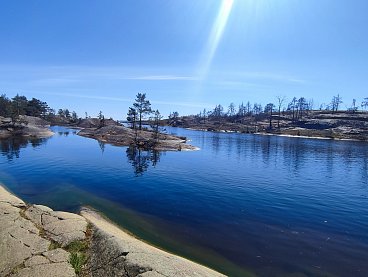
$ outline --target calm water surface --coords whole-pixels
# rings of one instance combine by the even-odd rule
[[[250,135],[215,133],[169,128],[168,132],[189,137],[193,145],[200,147],[202,151],[190,152],[143,152],[125,147],[116,147],[77,136],[76,131],[60,127],[53,127],[55,135],[49,139],[32,141],[13,139],[0,141],[0,181],[26,201],[47,205],[55,209],[77,211],[83,205],[88,205],[102,211],[110,218],[139,237],[172,252],[179,254],[233,276],[287,276],[368,276],[368,143]]]

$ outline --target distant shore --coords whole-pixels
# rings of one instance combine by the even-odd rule
[[[364,112],[351,113],[342,111],[335,112],[319,111],[311,111],[302,118],[294,119],[291,117],[290,112],[285,114],[268,116],[264,114],[253,116],[235,117],[224,117],[220,118],[212,117],[208,117],[205,119],[194,116],[184,116],[179,118],[164,121],[163,124],[170,126],[184,128],[192,130],[211,131],[215,132],[257,134],[307,138],[318,138],[339,140],[368,141],[368,113]]]
[[[184,128],[188,130],[198,131],[209,132],[230,133],[258,135],[265,136],[276,136],[280,137],[297,138],[311,139],[324,140],[348,141],[364,142],[366,140],[362,140],[350,138],[337,138],[331,137],[315,136],[299,135],[295,135],[285,134],[279,133],[265,132],[241,133],[237,131],[219,130],[211,130],[209,131],[205,129],[195,128]]]
[[[298,138],[309,139],[326,140],[345,141],[353,141],[360,142],[363,140],[348,138],[336,138],[317,136],[308,136],[302,135],[304,136],[298,135],[279,134],[275,133],[263,133],[259,132],[261,133],[254,133],[254,135],[271,136],[275,136],[293,138]]]

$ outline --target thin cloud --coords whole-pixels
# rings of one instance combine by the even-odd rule
[[[242,81],[218,81],[220,82],[215,82],[214,84],[221,87],[226,88],[232,89],[237,88],[242,89],[246,87],[247,88],[268,88],[271,86],[261,83],[252,82]]]
[[[306,83],[306,81],[302,79],[287,74],[283,74],[268,72],[258,72],[254,71],[256,72],[244,72],[240,73],[240,76],[247,78],[258,79],[263,79],[270,80],[287,82],[296,83]]]
[[[210,107],[215,106],[212,104],[208,103],[190,102],[176,102],[158,101],[149,101],[153,104],[164,105],[174,106],[189,107],[197,108]]]
[[[31,82],[37,85],[51,85],[61,83],[96,80],[96,79],[107,80],[136,80],[159,81],[194,81],[200,79],[196,76],[187,75],[184,73],[167,74],[167,72],[172,71],[172,69],[151,69],[136,67],[128,67],[80,66],[28,66],[30,65],[6,66],[0,64],[0,71],[4,71],[4,73],[13,72],[18,72],[20,71],[32,78]]]
[[[135,99],[129,98],[114,97],[106,96],[101,96],[87,95],[71,93],[64,93],[42,92],[38,92],[38,94],[50,95],[57,96],[61,96],[78,98],[96,100],[102,100],[113,101],[126,102],[133,103]],[[200,108],[213,106],[214,105],[209,103],[189,102],[179,102],[161,101],[157,101],[153,100],[152,99],[151,104],[163,105],[174,106],[189,107]]]
[[[37,92],[40,94],[46,95],[61,96],[70,97],[87,99],[100,100],[118,101],[123,102],[133,102],[134,100],[135,99],[127,98],[114,97],[106,96],[99,96],[87,95],[71,93],[62,93],[44,92]]]
[[[66,78],[46,78],[44,79],[40,79],[32,80],[28,83],[31,85],[39,85],[44,86],[57,85],[61,85],[74,83],[80,81],[76,79]]]
[[[198,80],[198,78],[196,77],[188,76],[184,76],[166,75],[153,75],[151,76],[144,76],[130,77],[124,78],[122,79],[133,80],[151,80],[155,81],[170,80]]]

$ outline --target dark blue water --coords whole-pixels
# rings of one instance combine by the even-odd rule
[[[300,276],[368,276],[368,144],[359,142],[320,140],[238,134],[215,133],[169,128],[168,132],[189,137],[193,145],[200,147],[201,151],[189,152],[145,152],[125,147],[116,147],[77,136],[74,131],[59,127],[54,129],[56,135],[46,140],[1,140],[0,181],[15,193],[27,201],[47,205],[55,209],[76,211],[83,205],[89,205],[104,212],[107,216],[141,238],[161,247],[212,267],[224,273],[235,276],[257,275],[262,276],[284,276],[294,274]]]

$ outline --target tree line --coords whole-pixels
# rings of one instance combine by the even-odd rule
[[[293,97],[288,103],[286,97],[281,96],[277,96],[275,103],[267,103],[264,107],[258,103],[242,103],[237,106],[233,103],[230,103],[226,110],[221,104],[215,106],[212,110],[203,109],[194,117],[201,123],[206,123],[207,120],[226,120],[226,121],[242,123],[245,117],[251,117],[256,121],[263,117],[268,116],[270,120],[270,127],[272,127],[272,118],[277,114],[277,124],[280,128],[280,119],[281,115],[288,115],[294,123],[301,120],[313,110],[328,111],[334,113],[340,110],[343,103],[342,97],[338,94],[332,97],[331,102],[327,104],[321,104],[316,110],[313,100],[302,97]],[[50,108],[46,102],[35,98],[29,100],[24,96],[18,94],[12,98],[8,98],[5,93],[0,96],[0,116],[9,117],[14,121],[19,120],[19,116],[24,115],[39,117],[49,120],[55,119],[56,117],[63,118],[71,122],[76,122],[79,118],[76,112],[65,109],[60,109],[56,112],[54,109]],[[160,123],[163,117],[159,111],[152,109],[150,101],[147,98],[145,93],[138,93],[133,104],[129,109],[126,118],[132,129],[137,130],[142,130],[143,123],[148,123],[154,131],[158,135]],[[352,113],[358,112],[360,107],[363,111],[368,109],[368,96],[359,103],[354,98],[346,109],[347,112]],[[169,122],[179,119],[179,112],[174,112],[169,114]],[[97,117],[103,122],[104,118],[101,110]],[[87,112],[85,117],[88,118]]]
[[[36,98],[28,99],[24,96],[18,94],[12,98],[8,98],[5,93],[0,96],[0,116],[4,117],[11,118],[13,123],[20,121],[20,116],[30,116],[42,118],[46,120],[52,120],[57,117],[64,118],[71,122],[77,122],[78,116],[75,111],[70,111],[67,109],[59,109],[57,112],[53,109],[45,102]]]
[[[343,102],[342,98],[339,94],[332,97],[331,102],[327,104],[322,104],[317,108],[315,107],[313,99],[308,99],[304,97],[293,97],[288,103],[286,97],[277,95],[275,103],[267,103],[264,107],[258,103],[250,103],[249,100],[246,104],[242,103],[237,106],[233,103],[230,103],[226,110],[221,104],[216,105],[213,109],[208,111],[204,109],[194,116],[199,123],[206,123],[206,121],[224,121],[236,123],[243,123],[244,118],[252,118],[254,122],[267,117],[269,118],[269,128],[272,128],[272,119],[277,115],[277,125],[280,129],[280,117],[288,115],[292,122],[296,122],[300,121],[312,111],[318,110],[321,111],[329,111],[332,113],[340,112]],[[359,105],[356,99],[353,99],[351,104],[344,110],[349,113],[355,113],[359,111],[359,106],[360,106],[363,111],[368,109],[368,96]]]
[[[28,100],[25,96],[21,96],[17,94],[16,96],[10,99],[4,93],[0,97],[0,116],[6,117],[15,118],[21,115],[26,115],[38,117],[44,117],[49,113],[50,109],[47,103],[35,98]]]

